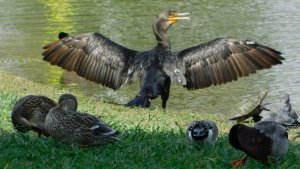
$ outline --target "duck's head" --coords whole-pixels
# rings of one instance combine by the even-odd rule
[[[77,110],[78,103],[76,97],[74,95],[70,94],[64,94],[61,96],[60,97],[58,102],[61,108],[66,111],[68,110],[75,111]]]
[[[238,137],[239,133],[238,129],[242,126],[246,126],[242,124],[234,124],[236,125],[232,126],[232,129],[231,127],[228,137],[229,135],[229,143],[235,148],[239,150],[242,150],[242,148],[239,141]]]

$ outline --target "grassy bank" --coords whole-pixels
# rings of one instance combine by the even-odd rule
[[[11,109],[18,98],[30,94],[44,95],[56,100],[63,93],[69,92],[63,89],[57,89],[47,86],[31,82],[15,76],[8,75],[4,72],[0,72],[0,117],[1,121],[0,126],[0,168],[10,168],[14,169],[19,168],[231,168],[230,161],[241,157],[244,154],[235,150],[229,145],[227,135],[230,128],[233,124],[227,121],[228,117],[220,115],[185,112],[176,112],[157,110],[150,110],[137,108],[131,109],[116,105],[100,102],[91,97],[85,96],[79,93],[73,93],[78,97],[79,103],[79,110],[87,112],[99,116],[105,121],[121,132],[119,137],[122,141],[101,147],[85,148],[80,148],[76,146],[66,145],[55,141],[50,138],[43,138],[39,139],[35,133],[20,134],[13,129],[10,118]],[[215,120],[220,130],[220,137],[213,149],[208,148],[200,149],[187,143],[185,139],[185,131],[188,123],[194,120],[200,120],[203,119],[210,119]],[[284,168],[295,169],[300,167],[300,139],[295,141],[290,141],[288,154],[284,160],[278,165],[278,168]],[[243,168],[261,168],[262,164],[250,159]]]

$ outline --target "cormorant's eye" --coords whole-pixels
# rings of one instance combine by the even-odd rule
[[[174,11],[168,11],[169,16],[173,16],[174,15]]]

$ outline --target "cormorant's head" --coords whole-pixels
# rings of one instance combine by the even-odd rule
[[[166,33],[169,27],[178,20],[183,19],[191,19],[188,17],[184,17],[184,15],[188,15],[190,13],[180,13],[173,11],[165,11],[161,13],[160,13],[155,20],[153,26],[153,30],[155,35],[158,42],[158,44],[162,44],[165,48],[169,48],[170,50],[170,43],[166,35]]]
[[[186,19],[190,19],[190,17],[186,17],[184,16],[190,14],[188,13],[180,13],[173,11],[165,11],[161,13],[157,16],[156,20],[157,26],[158,26],[163,29],[162,30],[166,31],[169,27],[171,25],[179,20]]]

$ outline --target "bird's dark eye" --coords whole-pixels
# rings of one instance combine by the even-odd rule
[[[169,11],[169,15],[171,16],[175,16],[176,15],[176,11]]]

